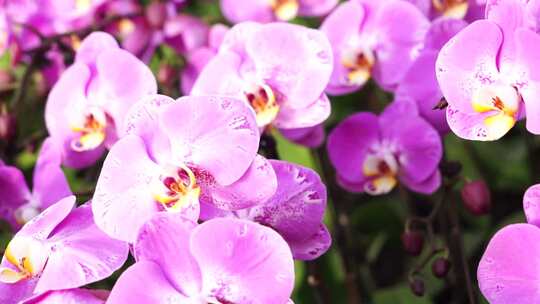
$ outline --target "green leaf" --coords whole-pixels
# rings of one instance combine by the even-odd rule
[[[6,70],[11,68],[11,53],[8,51],[1,56],[0,57],[0,69],[2,70]]]
[[[36,162],[37,158],[37,154],[29,151],[23,151],[17,156],[16,161],[16,166],[20,169],[24,171],[25,171],[29,170],[33,168]]]
[[[272,131],[272,136],[276,139],[277,149],[280,159],[301,165],[312,169],[317,170],[316,164],[309,149],[305,147],[291,142],[284,138],[277,130]]]

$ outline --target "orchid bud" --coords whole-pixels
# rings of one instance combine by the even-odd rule
[[[451,265],[449,260],[448,259],[443,257],[438,257],[432,264],[432,272],[435,277],[441,278],[445,277],[449,270]]]
[[[5,142],[10,142],[14,137],[16,133],[16,120],[14,115],[6,111],[5,106],[0,112],[0,140],[7,141]]]
[[[418,278],[414,278],[410,283],[410,288],[411,290],[416,296],[421,297],[424,295],[425,291],[425,286],[423,280],[422,280]]]
[[[466,182],[461,191],[461,195],[464,205],[469,211],[475,215],[483,215],[488,213],[491,207],[491,196],[490,191],[485,181],[481,180],[476,180],[478,181]]]
[[[146,9],[145,15],[147,20],[151,27],[156,28],[162,28],[164,24],[167,17],[167,8],[165,4],[160,2],[161,1],[153,1]]]
[[[418,256],[422,251],[424,242],[424,238],[422,234],[422,233],[415,231],[406,231],[402,234],[401,239],[404,250],[409,254],[414,256]]]

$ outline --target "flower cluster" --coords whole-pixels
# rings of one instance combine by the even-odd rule
[[[344,205],[349,193],[364,193],[366,198],[399,191],[404,197],[440,200],[425,219],[413,213],[406,221],[403,239],[406,251],[420,256],[425,242],[415,223],[425,226],[431,253],[421,267],[440,254],[432,265],[435,277],[442,278],[449,272],[450,236],[440,249],[433,224],[444,211],[447,194],[463,180],[463,204],[478,216],[490,212],[490,193],[484,181],[470,183],[447,160],[444,137],[451,132],[465,140],[494,141],[504,136],[521,119],[526,118],[526,130],[540,135],[540,75],[537,68],[540,63],[540,0],[221,0],[212,7],[221,11],[199,19],[190,1],[82,0],[0,0],[0,64],[27,65],[10,103],[3,103],[4,86],[17,73],[0,74],[0,143],[7,142],[0,164],[0,216],[14,234],[4,251],[0,267],[0,303],[137,303],[290,304],[295,283],[295,262],[316,260],[331,248],[333,231],[349,250],[354,241],[346,212],[326,213],[328,193],[351,192],[332,196],[332,206]],[[480,290],[491,303],[540,303],[537,282],[540,277],[536,264],[540,238],[540,192],[538,184],[525,193],[524,206],[528,224],[509,225],[495,234],[477,268]],[[10,114],[19,112],[33,74],[41,81],[34,92],[45,97],[43,137],[40,132],[25,143],[25,151],[33,151],[41,144],[32,173],[16,155],[20,149],[14,142],[16,121]],[[276,141],[311,149],[314,163],[310,168],[278,157]],[[414,294],[424,295],[424,283],[418,277],[422,269],[413,269],[408,277]],[[344,99],[357,99],[376,90],[351,110],[335,107]],[[74,190],[77,179],[84,179],[91,190],[86,194]],[[89,284],[111,279],[110,290],[92,289]],[[355,264],[347,279],[361,277]]]
[[[332,70],[331,44],[323,33],[299,25],[243,23],[228,29],[218,26],[191,34],[198,39],[208,34],[208,47],[199,42],[187,47],[191,55],[187,57],[193,70],[184,72],[184,90],[190,91],[190,81],[195,83],[192,94],[175,100],[159,93],[153,72],[136,56],[145,57],[129,45],[130,37],[123,40],[125,49],[121,48],[113,36],[104,32],[93,32],[77,45],[74,60],[53,85],[46,104],[45,117],[49,137],[43,144],[34,173],[33,192],[28,187],[20,170],[2,163],[2,215],[17,233],[7,246],[0,270],[1,303],[67,301],[124,303],[129,302],[288,303],[294,283],[294,259],[313,260],[328,250],[332,240],[323,220],[326,204],[326,188],[317,173],[310,169],[289,162],[267,159],[258,153],[261,133],[271,126],[295,129],[315,127],[329,117],[330,105],[324,91]],[[78,169],[93,166],[108,151],[91,200],[76,208],[62,166]],[[124,264],[128,256],[129,247],[136,262],[123,273],[110,293],[81,289],[85,285],[107,278]],[[146,20],[135,27],[151,26],[153,42],[168,31]],[[129,3],[105,3],[119,10]],[[296,61],[297,52],[304,52],[304,61]],[[226,90],[229,80],[239,85]],[[215,66],[226,69],[215,74]],[[191,31],[194,25],[182,25]],[[287,49],[279,44],[288,41]],[[134,288],[144,293],[132,293]]]

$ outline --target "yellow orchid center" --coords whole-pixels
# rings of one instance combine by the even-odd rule
[[[81,12],[85,12],[89,9],[90,9],[92,2],[92,0],[75,0],[75,7],[77,11]]]
[[[154,199],[161,204],[164,209],[168,211],[175,212],[181,211],[185,207],[190,205],[195,202],[198,202],[200,194],[200,188],[197,184],[196,177],[193,171],[183,164],[180,168],[168,168],[167,173],[163,174],[159,179],[159,182],[156,186],[154,192]]]
[[[70,37],[71,45],[74,51],[78,51],[80,49],[81,43],[82,43],[80,37],[76,35],[71,35]]]
[[[475,112],[482,113],[488,113],[492,114],[484,119],[484,124],[487,130],[487,139],[494,140],[499,138],[506,134],[515,124],[518,110],[521,99],[516,89],[512,86],[501,84],[496,84],[494,85],[485,86],[473,93],[472,107]]]
[[[4,257],[13,267],[0,267],[0,282],[9,284],[16,283],[22,280],[33,277],[41,273],[45,265],[48,258],[48,251],[42,243],[37,240],[27,237],[15,237],[8,245],[5,252]]]
[[[120,33],[120,35],[124,37],[132,33],[135,29],[135,25],[133,21],[128,18],[123,18],[117,23],[117,27]]]
[[[388,193],[397,185],[397,179],[396,177],[398,172],[399,166],[397,161],[393,154],[389,153],[383,153],[382,155],[378,154],[370,154],[365,158],[363,166],[363,174],[371,180],[366,183],[364,189],[368,194],[377,195]]]
[[[106,114],[101,109],[92,108],[83,116],[82,121],[74,122],[71,127],[72,131],[79,133],[79,137],[74,139],[71,143],[71,146],[73,150],[80,152],[94,149],[101,145],[104,141],[106,136],[107,118]]]
[[[256,114],[256,120],[258,127],[262,128],[272,123],[278,115],[280,107],[277,102],[275,93],[268,85],[262,84],[264,85],[256,85],[252,86],[245,90],[244,94],[247,100],[254,110]]]
[[[371,50],[367,49],[352,49],[344,52],[342,56],[342,63],[344,67],[348,70],[347,77],[347,82],[352,85],[361,85],[368,81],[371,76],[372,70],[375,63],[375,55]]]
[[[443,16],[453,18],[460,19],[464,18],[467,12],[469,4],[467,0],[432,0],[433,7]]]
[[[299,0],[269,0],[273,11],[278,20],[283,21],[288,21],[293,19],[297,16],[299,9]]]

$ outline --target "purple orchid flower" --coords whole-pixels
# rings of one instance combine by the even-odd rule
[[[140,58],[145,57],[147,48],[152,50],[147,53],[150,53],[154,51],[155,45],[150,45],[150,39],[152,36],[152,30],[143,14],[143,7],[138,1],[130,0],[112,0],[105,3],[99,8],[98,15],[103,17],[114,16],[127,16],[129,17],[122,18],[108,26],[105,30],[120,39],[122,48],[130,52]]]
[[[103,290],[95,290],[79,288],[74,289],[58,290],[53,291],[49,291],[26,300],[20,304],[56,304],[60,303],[65,304],[104,304],[108,296],[109,291]]]
[[[17,42],[22,49],[27,49],[37,47],[40,42],[40,39],[33,30],[37,30],[42,36],[50,36],[55,34],[68,32],[82,28],[90,24],[94,21],[94,15],[98,8],[107,0],[66,0],[62,1],[52,0],[44,0],[40,1],[32,0],[7,0],[3,6],[9,21],[13,23],[27,25],[16,30]],[[26,26],[30,26],[34,29],[31,30]]]
[[[310,260],[316,259],[327,251],[331,244],[331,237],[326,227],[322,222],[327,200],[326,188],[317,173],[313,170],[290,163],[276,160],[270,160],[277,177],[278,183],[276,192],[271,198],[247,209],[232,211],[221,210],[206,204],[201,205],[201,219],[206,220],[219,217],[230,217],[251,220],[271,228],[278,232],[288,243],[295,259]]]
[[[324,92],[332,71],[332,56],[331,47],[326,37],[322,32],[293,24],[279,23],[262,24],[246,22],[234,26],[226,35],[217,55],[203,69],[192,90],[192,95],[217,95],[232,96],[245,101],[252,106],[256,114],[257,124],[261,129],[271,125],[281,129],[298,129],[316,126],[324,121],[330,114],[330,103]]]
[[[206,45],[210,43],[209,39],[212,39],[209,32],[211,27],[201,19],[189,15],[181,14],[180,15],[176,15],[168,19],[163,28],[164,37],[164,41],[178,53],[181,54],[186,54]]]
[[[289,247],[279,234],[271,229],[249,221],[234,219],[214,219],[198,225],[181,217],[168,214],[157,214],[142,227],[134,247],[135,255],[137,262],[122,274],[111,292],[107,303],[219,303],[236,303],[240,304],[255,303],[287,303],[294,285],[294,265]]]
[[[439,135],[433,127],[416,113],[414,100],[395,100],[380,116],[367,112],[363,112],[351,115],[340,123],[330,134],[328,138],[327,147],[331,163],[336,168],[338,181],[343,188],[353,192],[365,192],[371,195],[378,195],[390,192],[396,185],[398,180],[411,190],[421,193],[430,194],[437,190],[441,182],[441,177],[438,166],[442,156],[442,143]]]
[[[480,290],[487,300],[492,304],[521,303],[540,303],[540,296],[537,282],[540,278],[540,257],[540,204],[540,183],[531,187],[525,192],[523,202],[524,210],[528,223],[524,223],[508,225],[497,232],[490,241],[479,264],[477,274]]]
[[[462,19],[471,22],[484,18],[484,13],[487,0],[406,0],[416,6],[429,18],[433,20],[440,18]]]
[[[343,95],[360,89],[372,76],[383,89],[393,90],[401,80],[412,62],[417,56],[429,26],[429,21],[415,6],[405,1],[394,0],[386,1],[350,0],[338,6],[336,10],[326,18],[320,28],[328,37],[332,45],[334,54],[334,68],[326,92],[335,95]]]
[[[127,120],[126,135],[115,144],[105,160],[93,199],[93,210],[97,225],[113,237],[130,242],[135,241],[139,227],[155,213],[164,211],[180,214],[194,221],[199,218],[199,201],[227,210],[235,210],[249,207],[273,195],[277,186],[276,176],[269,162],[257,153],[259,142],[259,134],[254,115],[250,107],[242,101],[225,97],[184,97],[175,101],[168,97],[157,95],[133,107]]]
[[[26,183],[23,173],[15,167],[0,164],[0,218],[5,220],[11,225],[12,229],[16,231],[24,224],[47,208],[61,199],[72,194],[68,183],[60,166],[61,162],[60,148],[54,145],[53,141],[49,138],[44,141],[33,174],[33,189],[31,192]]]
[[[226,19],[233,23],[238,23],[246,21],[254,21],[263,23],[267,23],[277,21],[288,21],[293,19],[298,16],[307,17],[317,17],[327,15],[337,4],[339,0],[221,0],[221,9]]]
[[[208,33],[208,38],[206,44],[191,51],[186,53],[186,66],[181,73],[181,90],[184,95],[189,95],[195,82],[199,76],[199,75],[208,62],[216,55],[226,34],[230,30],[227,26],[220,24],[216,24],[211,27]]]
[[[45,119],[48,131],[53,139],[63,144],[63,164],[70,167],[79,168],[91,165],[103,154],[104,150],[112,145],[118,138],[117,128],[123,124],[123,120],[128,110],[133,104],[147,96],[157,92],[157,85],[153,75],[149,68],[128,52],[119,48],[113,37],[103,32],[95,32],[85,39],[78,50],[74,64],[67,68],[53,88],[49,96],[45,110]]]
[[[433,109],[441,100],[443,96],[436,78],[435,69],[435,64],[439,51],[446,42],[467,25],[466,22],[460,19],[444,19],[438,19],[433,22],[425,38],[424,47],[418,56],[414,61],[400,83],[396,91],[396,96],[405,96],[414,100],[417,104],[420,115],[437,129],[441,135],[448,133],[450,129],[446,120],[446,111]]]
[[[540,91],[540,77],[537,71],[540,54],[536,46],[540,44],[540,38],[533,30],[536,23],[536,18],[531,17],[531,9],[525,1],[510,0],[488,2],[486,9],[487,20],[476,21],[461,31],[442,48],[436,63],[436,74],[442,92],[449,105],[446,113],[449,126],[456,135],[465,139],[486,141],[499,139],[509,131],[520,117],[527,113],[526,127],[531,133],[540,134],[540,122],[537,118],[540,114],[540,104],[535,101]]]
[[[137,1],[129,0],[119,0],[108,3],[102,9],[104,12],[125,15],[136,14],[132,17],[121,18],[114,26],[110,27],[109,31],[120,37],[122,42],[122,47],[135,55],[145,62],[149,62],[158,46],[164,43],[173,48],[180,54],[192,51],[205,45],[209,29],[209,26],[201,19],[185,14],[178,14],[176,8],[177,4],[171,2],[167,3],[155,1],[144,9]],[[140,12],[144,12],[144,14],[135,15]]]
[[[36,294],[40,294],[52,290],[59,290],[75,288],[106,278],[123,265],[128,256],[128,246],[123,242],[111,239],[100,230],[94,223],[89,204],[73,209],[76,197],[72,196],[61,200],[30,221],[16,234],[7,247],[0,268],[0,302],[6,304],[17,303]]]

